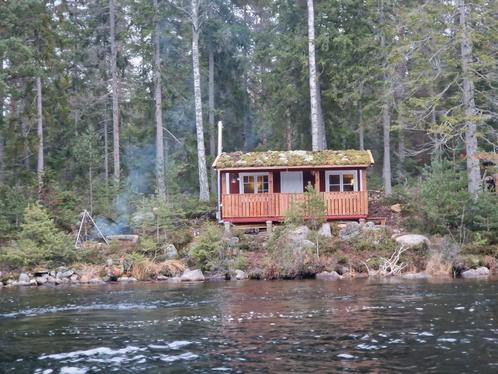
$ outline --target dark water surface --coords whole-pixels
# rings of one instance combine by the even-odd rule
[[[0,373],[107,373],[111,372],[190,373],[220,372],[235,373],[262,373],[401,372],[498,373],[498,281],[450,281],[442,282],[398,281],[383,282],[364,280],[332,282],[311,281],[255,281],[191,284],[153,284],[115,285],[44,289],[0,289]]]

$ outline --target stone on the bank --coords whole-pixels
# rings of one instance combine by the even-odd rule
[[[18,282],[29,283],[30,281],[30,277],[26,272],[25,274],[24,272],[19,274]]]
[[[182,281],[183,280],[179,277],[175,277],[177,276],[169,278],[168,277],[167,281],[173,283],[178,283]]]
[[[429,239],[426,236],[417,234],[405,234],[394,238],[397,243],[408,248],[423,247],[428,246],[430,243]]]
[[[327,237],[332,237],[332,233],[330,224],[328,223],[323,223],[318,232],[321,235]]]
[[[48,282],[48,272],[47,274],[40,276],[35,277],[35,279],[38,284],[38,285],[42,285]]]
[[[158,274],[160,275],[157,275],[156,280],[161,281],[169,280],[167,279],[170,278],[162,274]]]
[[[406,279],[418,279],[416,280],[423,279],[430,279],[431,277],[431,275],[427,273],[423,272],[419,272],[417,273],[406,273],[401,275],[401,278]]]
[[[323,272],[316,274],[316,279],[325,280],[339,280],[343,277],[336,272],[334,271],[331,272],[323,271]]]
[[[29,283],[30,286],[38,286],[38,284],[36,280],[35,279],[31,279]]]
[[[291,241],[299,243],[307,239],[310,232],[310,230],[307,226],[303,225],[292,230],[287,233],[287,238]]]
[[[57,278],[56,278],[53,276],[49,275],[47,279],[47,283],[52,284],[57,284]]]
[[[97,277],[90,279],[88,283],[93,284],[101,284],[105,283],[101,278]]]
[[[79,281],[79,276],[76,274],[74,274],[69,277],[70,282],[74,283],[78,283]]]
[[[341,229],[339,233],[341,240],[349,240],[354,238],[360,235],[362,230],[362,228],[360,224],[356,222],[349,222],[346,226]]]
[[[117,279],[118,282],[136,282],[137,280],[137,279],[133,277],[123,276]]]
[[[464,278],[474,278],[485,277],[489,276],[489,269],[486,267],[480,267],[476,269],[470,269],[461,273],[461,276]]]
[[[178,252],[176,248],[173,244],[168,244],[164,250],[164,255],[165,255],[167,259],[176,259],[178,256]]]
[[[2,281],[0,281],[0,289],[4,286]]]
[[[80,283],[89,283],[91,279],[91,277],[90,276],[86,274],[82,274],[80,278]]]
[[[235,279],[238,280],[244,280],[248,278],[247,274],[243,271],[238,269],[236,270],[235,271]]]
[[[68,270],[67,270],[61,273],[61,277],[64,278],[69,278],[74,274],[74,270],[70,269]]]
[[[393,205],[390,208],[392,212],[397,213],[401,213],[402,207],[400,206],[402,205],[398,203]]]
[[[189,271],[190,270],[188,270],[184,272],[181,276],[181,281],[203,281],[206,279],[205,278],[201,270],[197,269]]]

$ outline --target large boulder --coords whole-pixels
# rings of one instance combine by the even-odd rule
[[[488,277],[490,272],[488,268],[486,267],[480,267],[476,269],[470,269],[461,273],[462,278],[473,278]]]
[[[176,259],[178,256],[178,252],[176,248],[173,244],[168,244],[164,250],[164,255],[169,259]]]
[[[248,275],[243,271],[238,269],[236,270],[235,271],[235,279],[238,280],[244,280],[248,278]]]
[[[323,223],[318,232],[321,235],[325,237],[332,237],[332,233],[330,224],[328,223]]]
[[[303,225],[291,230],[287,233],[287,238],[291,241],[298,243],[303,241],[307,239],[310,232],[310,229],[306,226]]]
[[[23,283],[28,283],[30,282],[30,278],[29,274],[25,273],[20,273],[18,280],[18,282]]]
[[[316,274],[316,279],[325,280],[331,280],[333,281],[342,279],[342,276],[337,273],[338,272],[333,271],[331,272],[323,271],[323,272]]]
[[[359,223],[355,222],[350,222],[344,227],[340,230],[339,235],[342,241],[343,240],[349,240],[355,238],[360,235],[362,231],[362,227]]]
[[[193,270],[188,270],[183,273],[180,278],[182,282],[183,281],[203,281],[206,279],[205,278],[201,270],[197,269]]]
[[[44,274],[45,275],[35,277],[35,279],[38,285],[42,285],[48,282],[48,273]]]
[[[397,243],[407,248],[425,247],[429,245],[430,243],[429,239],[426,236],[417,234],[406,234],[394,238]]]

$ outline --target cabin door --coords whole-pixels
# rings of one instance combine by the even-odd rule
[[[281,184],[281,193],[304,193],[303,182],[303,173],[300,171],[293,171],[291,172],[280,172]]]

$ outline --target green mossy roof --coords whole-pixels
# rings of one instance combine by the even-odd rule
[[[294,151],[277,151],[255,152],[244,153],[240,152],[224,153],[217,157],[213,166],[218,169],[234,168],[275,167],[314,166],[338,166],[365,165],[367,166],[371,164],[371,156],[369,151],[351,150],[334,150],[312,151],[303,151],[298,150]]]

